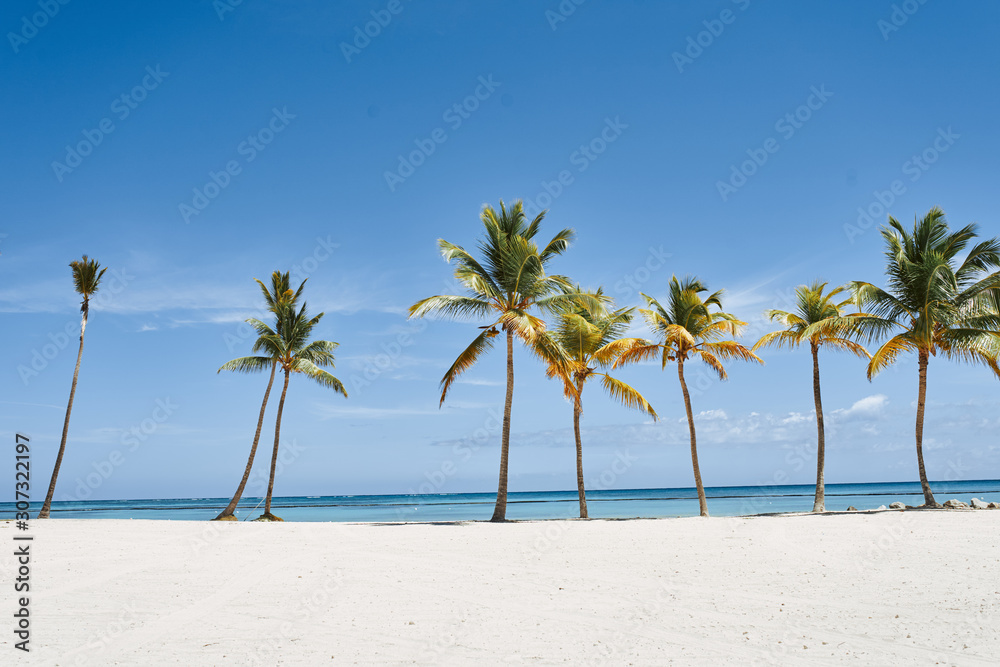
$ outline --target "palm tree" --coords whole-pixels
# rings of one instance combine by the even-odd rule
[[[101,268],[98,261],[89,259],[87,255],[83,255],[82,260],[70,262],[76,292],[82,296],[81,309],[81,323],[79,348],[64,421],[60,445],[45,500],[38,515],[39,519],[48,518],[59,472],[65,451],[70,420],[78,379],[84,343],[84,337],[89,314],[89,300],[99,289],[100,281],[107,268]]]
[[[261,406],[256,429],[244,474],[238,487],[228,506],[213,520],[236,520],[234,513],[242,496],[252,470],[256,451],[261,433],[267,404],[274,380],[277,363],[277,359],[271,359],[270,364],[260,364],[255,357],[245,357],[232,360],[223,365],[217,372],[225,370],[239,370],[243,372],[260,372],[270,366],[270,376]],[[261,290],[269,311],[277,315],[281,307],[286,305],[294,308],[303,290],[306,280],[293,292],[290,287],[289,272],[281,273],[276,271],[272,273],[270,290],[260,280],[255,279]],[[276,326],[280,326],[280,321],[276,321]]]
[[[816,281],[809,285],[801,285],[796,290],[796,306],[794,312],[773,309],[765,312],[767,319],[781,323],[786,329],[766,334],[753,345],[752,351],[768,346],[794,348],[808,341],[813,359],[813,389],[818,437],[817,458],[817,473],[813,512],[825,512],[824,468],[825,464],[825,433],[820,384],[819,358],[818,353],[821,346],[838,350],[845,350],[867,360],[870,356],[865,348],[847,337],[851,332],[833,324],[844,316],[843,309],[854,300],[848,299],[839,302],[833,298],[845,291],[846,287],[839,287],[824,294],[827,283]]]
[[[640,310],[659,342],[631,339],[623,339],[608,352],[618,356],[612,368],[629,363],[661,357],[661,367],[665,368],[668,361],[676,361],[689,427],[692,463],[698,495],[701,516],[708,516],[707,503],[698,462],[695,426],[689,393],[684,375],[684,364],[689,359],[699,358],[724,380],[728,377],[721,360],[734,359],[763,363],[753,352],[734,340],[722,340],[727,334],[735,337],[746,323],[721,310],[722,291],[717,291],[704,299],[699,295],[708,289],[695,277],[687,277],[681,282],[674,275],[670,282],[666,309],[653,297],[641,294],[649,308]],[[712,305],[720,310],[711,312]]]
[[[347,393],[341,381],[321,368],[334,366],[334,350],[338,347],[338,343],[323,340],[309,341],[312,331],[324,315],[323,312],[310,319],[306,314],[306,303],[298,311],[288,302],[277,304],[277,324],[274,329],[260,320],[252,319],[248,321],[260,335],[254,347],[254,352],[265,352],[260,356],[243,358],[247,361],[231,369],[243,372],[256,372],[272,362],[284,372],[284,382],[277,410],[274,440],[264,514],[257,520],[280,521],[270,510],[279,448],[281,423],[290,375],[298,372],[320,384],[347,397]]]
[[[978,226],[970,224],[955,232],[950,231],[943,211],[935,206],[922,219],[915,219],[912,234],[891,216],[882,233],[886,246],[888,286],[885,290],[862,280],[851,283],[859,306],[871,314],[858,318],[857,324],[870,340],[880,339],[893,332],[898,331],[873,354],[868,366],[868,380],[895,362],[901,352],[917,352],[919,380],[915,433],[918,469],[926,507],[938,507],[927,478],[922,450],[928,359],[940,353],[949,360],[986,365],[1000,378],[997,356],[1000,345],[1000,315],[997,311],[1000,289],[1000,271],[988,271],[1000,267],[1000,242],[995,238],[975,244],[958,265],[958,257],[977,235]]]
[[[576,465],[580,518],[588,518],[583,471],[583,460],[580,421],[583,411],[581,394],[585,383],[593,377],[600,376],[602,386],[609,395],[627,407],[639,409],[658,419],[655,411],[641,394],[629,385],[596,369],[610,364],[614,357],[608,353],[627,330],[632,318],[632,308],[607,311],[612,302],[600,289],[592,293],[585,293],[577,286],[573,292],[601,305],[600,311],[575,304],[557,316],[558,323],[553,333],[543,333],[539,336],[538,353],[548,364],[547,376],[562,380],[565,395],[573,404],[573,419],[576,450]]]
[[[481,327],[482,331],[458,357],[442,378],[442,405],[453,382],[485,352],[492,349],[495,337],[502,331],[506,334],[507,352],[505,408],[502,429],[500,470],[497,500],[491,521],[504,521],[506,512],[511,408],[513,395],[513,344],[515,336],[531,348],[540,332],[544,331],[545,322],[529,313],[532,308],[557,313],[560,306],[575,298],[564,293],[572,287],[570,281],[563,276],[546,274],[546,265],[554,256],[564,253],[575,234],[572,229],[562,229],[540,250],[533,240],[545,215],[545,210],[528,224],[519,199],[508,209],[501,200],[499,211],[487,204],[480,215],[486,234],[479,244],[481,262],[463,248],[441,239],[438,245],[446,261],[456,260],[455,277],[469,290],[465,296],[433,296],[420,301],[409,308],[410,318],[439,312],[454,318],[480,318],[492,322]]]

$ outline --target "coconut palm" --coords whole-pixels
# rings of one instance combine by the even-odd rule
[[[818,437],[817,454],[817,473],[813,512],[825,512],[825,491],[824,478],[825,456],[825,433],[820,384],[819,359],[818,355],[820,347],[847,351],[867,360],[870,356],[863,346],[849,339],[851,330],[834,324],[846,315],[843,311],[854,299],[838,300],[834,298],[845,292],[846,287],[839,287],[824,294],[827,283],[816,281],[809,285],[802,285],[797,288],[795,310],[791,312],[773,309],[764,313],[769,320],[779,322],[786,329],[766,334],[753,345],[753,352],[762,347],[793,348],[805,343],[809,343],[813,364],[813,389]]]
[[[571,293],[579,295],[589,302],[602,305],[600,309],[586,307],[576,302],[557,316],[557,325],[553,331],[540,334],[537,352],[548,364],[546,373],[551,378],[557,378],[562,382],[565,396],[573,403],[573,420],[576,450],[576,465],[580,518],[588,518],[584,479],[580,419],[583,413],[582,392],[586,381],[599,376],[603,387],[610,396],[627,407],[643,410],[657,420],[657,415],[646,399],[633,387],[597,369],[609,365],[614,359],[609,352],[627,330],[632,318],[632,309],[606,310],[613,302],[599,289],[595,292],[584,292],[577,286]]]
[[[291,374],[300,373],[325,387],[332,389],[346,398],[347,393],[341,381],[322,368],[334,366],[334,350],[338,347],[338,343],[323,340],[309,341],[312,331],[325,314],[321,313],[311,318],[307,316],[305,302],[297,312],[293,303],[276,303],[276,315],[277,325],[273,327],[257,319],[247,320],[259,335],[252,351],[265,354],[233,360],[226,365],[227,369],[239,372],[258,372],[273,363],[284,372],[284,382],[277,410],[274,439],[268,485],[265,501],[265,512],[258,520],[281,521],[270,512],[280,438],[280,431],[284,404]]]
[[[84,343],[84,336],[88,320],[90,299],[99,289],[100,281],[107,268],[101,268],[98,261],[90,259],[84,254],[81,261],[70,261],[75,291],[82,296],[80,340],[77,359],[72,381],[63,427],[60,444],[47,493],[38,517],[40,519],[49,517],[58,476],[65,451],[71,414],[77,385]]]
[[[733,359],[763,363],[753,352],[734,340],[722,340],[727,335],[735,337],[746,324],[731,314],[722,311],[721,290],[703,299],[700,295],[708,290],[697,278],[687,277],[681,282],[674,276],[670,281],[666,308],[654,298],[642,293],[649,308],[640,310],[659,342],[634,339],[623,339],[606,351],[616,356],[613,368],[626,364],[660,357],[662,369],[670,361],[676,361],[689,427],[691,454],[701,516],[708,516],[708,509],[698,461],[695,426],[689,393],[684,375],[684,364],[690,359],[698,359],[707,364],[723,380],[728,377],[721,360]],[[713,306],[719,310],[712,311]]]
[[[236,520],[234,514],[249,478],[253,465],[256,451],[261,433],[266,409],[275,376],[277,360],[272,358],[269,364],[259,364],[256,357],[245,357],[232,360],[220,367],[218,371],[239,369],[243,372],[261,372],[270,366],[270,375],[261,406],[255,433],[244,474],[235,493],[227,507],[213,520]],[[267,305],[267,310],[276,315],[283,306],[295,307],[304,287],[306,280],[302,282],[297,290],[293,292],[290,287],[289,272],[281,273],[276,271],[272,273],[270,290],[261,280],[255,279],[261,290]],[[280,327],[281,321],[276,319],[276,327]]]
[[[480,318],[489,322],[446,372],[441,382],[441,405],[455,380],[494,345],[494,339],[502,330],[506,336],[507,351],[505,408],[502,427],[500,472],[497,499],[492,521],[504,521],[506,511],[511,408],[513,395],[513,346],[515,337],[531,348],[540,332],[544,331],[545,323],[530,313],[532,309],[553,312],[577,297],[564,294],[572,285],[566,277],[546,274],[546,266],[553,257],[564,252],[574,237],[573,229],[562,229],[540,250],[533,240],[545,215],[545,210],[529,223],[519,199],[508,209],[501,200],[499,211],[486,204],[480,216],[486,232],[478,245],[483,260],[478,260],[464,248],[441,239],[438,245],[446,261],[456,261],[455,277],[468,291],[466,295],[434,296],[421,300],[409,308],[410,317],[422,317],[431,313],[440,313],[453,318]]]
[[[970,224],[955,232],[950,231],[943,211],[935,206],[922,218],[916,219],[911,234],[893,217],[881,231],[886,247],[888,285],[885,290],[863,280],[851,283],[859,307],[869,315],[857,318],[857,325],[872,341],[897,332],[877,349],[868,365],[869,380],[895,362],[902,352],[916,352],[918,362],[918,393],[915,434],[918,469],[926,507],[938,507],[927,478],[922,449],[928,365],[930,357],[940,354],[949,360],[986,365],[1000,378],[997,355],[1000,344],[1000,315],[997,311],[1000,274],[1000,242],[995,238],[975,244],[959,264],[959,257],[977,236],[978,226]]]

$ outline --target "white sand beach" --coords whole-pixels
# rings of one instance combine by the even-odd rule
[[[31,522],[31,654],[14,650],[10,627],[0,634],[4,664],[59,665],[502,665],[746,665],[750,664],[995,665],[1000,654],[1000,511],[980,510],[777,517],[427,525],[296,523],[277,524],[55,519]],[[7,547],[1,560],[4,582],[13,580],[14,562]],[[0,523],[0,540],[13,544],[14,524]],[[5,584],[3,615],[11,625],[12,593]]]

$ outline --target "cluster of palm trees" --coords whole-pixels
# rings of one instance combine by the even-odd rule
[[[291,374],[300,374],[346,397],[347,393],[341,381],[322,368],[334,366],[334,352],[339,343],[322,340],[310,340],[312,331],[325,314],[308,317],[305,302],[299,308],[298,303],[305,285],[305,279],[293,292],[288,272],[282,273],[276,271],[272,274],[270,287],[256,279],[269,311],[273,316],[273,325],[254,318],[247,319],[258,335],[252,349],[255,355],[236,358],[223,365],[218,372],[225,370],[243,373],[256,373],[271,370],[264,395],[248,460],[241,480],[229,504],[214,520],[236,520],[234,513],[241,499],[252,470],[268,401],[277,370],[283,372],[283,385],[275,419],[274,438],[264,513],[256,520],[267,521],[282,521],[271,512],[271,506],[279,448],[282,416]]]
[[[827,291],[827,282],[798,286],[794,311],[770,310],[764,315],[785,328],[765,335],[748,349],[736,340],[746,323],[722,309],[722,290],[711,293],[697,277],[670,278],[664,303],[642,293],[646,308],[638,309],[652,335],[650,340],[626,336],[636,309],[618,308],[602,289],[587,291],[564,276],[547,273],[549,263],[567,250],[576,233],[563,228],[541,248],[535,240],[546,212],[528,221],[519,200],[508,208],[502,200],[498,210],[487,204],[480,214],[485,233],[479,242],[479,259],[459,245],[438,241],[445,260],[456,263],[454,277],[468,289],[466,295],[440,295],[421,300],[410,308],[410,318],[434,314],[487,322],[441,380],[441,405],[455,380],[493,346],[502,332],[506,345],[506,387],[497,500],[491,521],[506,521],[511,413],[514,383],[513,348],[517,339],[544,363],[547,377],[558,379],[572,407],[580,517],[587,518],[580,425],[583,388],[595,377],[612,399],[657,419],[657,413],[639,391],[608,373],[622,366],[654,359],[675,363],[689,427],[691,457],[701,516],[709,513],[699,465],[695,421],[684,372],[687,361],[702,361],[723,380],[727,377],[723,362],[733,360],[764,363],[754,352],[764,347],[810,347],[817,433],[817,477],[813,511],[825,511],[824,488],[825,440],[819,369],[819,348],[846,351],[866,360],[869,380],[908,351],[917,354],[919,377],[915,432],[918,470],[926,507],[938,507],[927,479],[922,449],[928,363],[933,356],[986,366],[1000,378],[1000,242],[995,238],[973,244],[979,229],[972,224],[952,233],[941,209],[933,208],[908,231],[892,216],[883,230],[888,281],[886,288],[858,280]],[[293,290],[287,273],[273,272],[269,286],[256,279],[273,322],[247,319],[257,334],[251,355],[231,360],[218,369],[246,373],[270,371],[247,463],[234,496],[215,520],[233,520],[253,467],[270,394],[279,369],[284,379],[277,410],[265,508],[259,520],[280,521],[271,510],[283,410],[291,374],[300,374],[347,397],[343,383],[323,368],[333,367],[336,342],[309,339],[324,313],[310,317],[301,298],[306,281]],[[64,452],[79,373],[90,302],[106,269],[86,256],[70,263],[75,289],[82,297],[80,343],[56,462],[39,518],[48,517]],[[862,344],[883,341],[872,355]],[[534,312],[552,317],[552,328]]]
[[[323,340],[310,341],[311,333],[325,314],[308,317],[305,303],[298,305],[306,280],[293,292],[288,273],[273,272],[270,288],[257,279],[268,309],[274,318],[273,325],[253,318],[247,320],[258,335],[252,350],[256,355],[231,360],[218,369],[246,373],[253,373],[270,370],[270,376],[264,395],[250,452],[243,476],[231,502],[214,520],[236,520],[234,514],[250,476],[263,425],[266,408],[277,370],[282,370],[284,381],[276,415],[270,472],[264,514],[257,520],[276,521],[282,520],[270,512],[279,447],[281,422],[290,376],[299,373],[345,396],[346,392],[341,381],[322,368],[334,366],[334,351],[339,344]],[[97,293],[104,272],[99,263],[84,255],[82,260],[70,262],[75,289],[82,297],[81,309],[82,315],[79,350],[64,422],[61,441],[47,494],[37,518],[48,518],[66,446],[69,425],[78,379],[91,298]]]
[[[995,238],[968,247],[978,234],[976,224],[951,233],[942,210],[935,208],[914,223],[912,233],[891,217],[883,232],[889,282],[885,289],[857,280],[827,292],[827,284],[819,281],[798,287],[794,311],[769,310],[764,315],[786,328],[765,335],[749,349],[736,340],[746,323],[722,309],[722,290],[711,293],[698,278],[670,278],[665,303],[642,293],[646,308],[639,309],[653,337],[649,340],[625,336],[635,309],[619,308],[599,289],[587,292],[564,276],[546,273],[551,259],[565,252],[575,235],[572,229],[562,229],[542,248],[535,242],[545,211],[529,222],[519,200],[508,208],[502,200],[498,209],[486,204],[480,214],[485,233],[479,242],[479,259],[459,245],[438,241],[444,259],[456,262],[455,278],[468,289],[465,295],[438,295],[421,300],[410,308],[410,318],[438,314],[453,318],[486,320],[479,334],[448,369],[441,382],[441,405],[456,379],[494,346],[494,338],[503,333],[506,341],[506,396],[501,438],[499,487],[492,521],[506,521],[511,410],[513,395],[513,346],[516,338],[545,363],[547,377],[559,379],[573,410],[580,517],[587,518],[580,425],[583,386],[592,377],[599,377],[606,392],[616,401],[657,418],[655,410],[636,389],[604,372],[632,363],[659,358],[662,368],[675,362],[689,426],[691,457],[701,516],[709,514],[698,461],[695,421],[683,368],[691,359],[703,362],[722,379],[727,379],[723,361],[734,360],[763,363],[754,351],[766,347],[794,347],[810,344],[818,443],[816,488],[813,511],[825,511],[824,488],[825,441],[819,370],[819,348],[843,350],[867,360],[869,381],[906,351],[918,354],[919,380],[915,434],[919,474],[926,507],[938,507],[926,477],[922,447],[927,365],[931,356],[984,365],[1000,378],[1000,243]],[[863,344],[889,338],[871,355]],[[552,331],[534,312],[550,316],[555,322]]]

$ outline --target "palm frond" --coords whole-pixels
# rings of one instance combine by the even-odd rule
[[[606,392],[614,399],[626,407],[640,410],[650,415],[655,420],[659,419],[655,411],[642,394],[626,383],[601,373],[601,383]]]
[[[224,371],[231,371],[241,373],[256,373],[269,370],[274,362],[274,358],[262,356],[247,356],[234,359],[224,364],[218,369],[217,373]]]
[[[895,336],[881,345],[871,357],[868,367],[867,375],[869,380],[873,379],[877,374],[895,362],[899,354],[908,351],[915,351],[919,348],[909,337],[907,333],[902,333]]]
[[[494,344],[493,338],[497,336],[499,332],[494,328],[489,328],[480,333],[473,341],[459,356],[445,374],[441,381],[442,392],[439,404],[443,404],[451,386],[458,377],[475,363],[481,355],[492,348]]]
[[[291,371],[296,373],[300,373],[319,384],[323,386],[331,389],[347,398],[348,395],[344,386],[340,380],[328,372],[320,368],[309,360],[300,357],[296,359]]]

